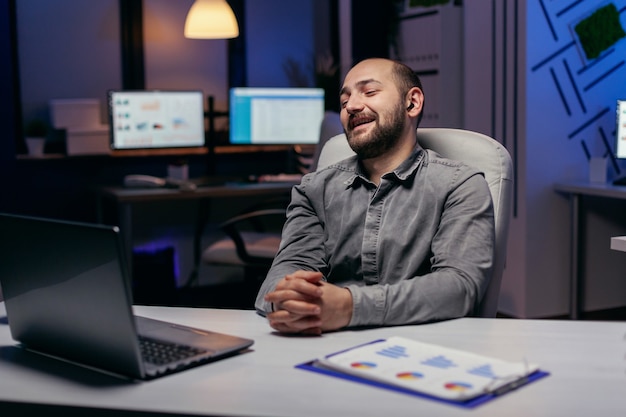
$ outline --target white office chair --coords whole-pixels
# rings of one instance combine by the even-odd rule
[[[513,176],[512,162],[508,151],[497,141],[485,135],[467,130],[440,128],[421,128],[417,130],[418,142],[422,148],[431,149],[446,158],[461,161],[483,172],[491,193],[494,205],[496,246],[495,251],[494,268],[492,278],[480,305],[479,317],[496,317],[500,288],[505,262],[508,231],[512,208]],[[318,170],[344,159],[354,154],[347,142],[345,135],[341,134],[330,139],[322,149],[318,164]]]
[[[319,141],[315,149],[315,150],[310,167],[310,171],[315,171],[317,168],[322,149],[323,149],[327,141],[339,134],[343,133],[343,126],[340,119],[340,114],[334,111],[326,110],[324,116],[320,130]]]

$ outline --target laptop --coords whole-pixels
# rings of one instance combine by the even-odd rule
[[[127,378],[139,380],[147,380],[176,372],[240,353],[253,344],[253,340],[133,315],[131,286],[120,233],[117,227],[39,218],[0,213],[0,280],[12,337],[26,349]]]

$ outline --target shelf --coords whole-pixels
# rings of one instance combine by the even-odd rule
[[[289,151],[294,148],[294,145],[226,145],[222,146],[215,146],[215,154],[228,154],[245,153],[268,152],[280,152]]]
[[[204,155],[208,155],[208,148],[190,149],[180,148],[178,149],[153,149],[133,150],[115,151],[105,154],[90,154],[68,155],[60,153],[53,153],[45,154],[40,157],[35,157],[25,154],[20,154],[16,155],[16,159],[23,160],[44,160],[74,158],[101,157],[107,157],[122,158],[127,157],[172,156],[181,156]],[[225,146],[215,146],[215,154],[241,154],[271,152],[285,152],[294,149],[294,145],[225,145]]]

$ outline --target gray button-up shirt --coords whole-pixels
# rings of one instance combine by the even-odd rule
[[[321,271],[328,282],[348,288],[353,296],[353,312],[350,326],[373,325],[395,325],[424,322],[464,316],[475,313],[491,277],[494,252],[494,220],[491,196],[486,182],[480,172],[459,162],[445,159],[430,150],[425,151],[418,147],[407,160],[395,170],[382,176],[379,187],[368,180],[355,156],[304,176],[300,184],[293,189],[280,249],[257,297],[256,308],[264,312],[270,312],[273,307],[262,299],[284,276],[299,269]]]

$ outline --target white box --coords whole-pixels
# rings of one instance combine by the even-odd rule
[[[56,129],[89,128],[101,126],[100,101],[97,99],[56,99],[50,101],[50,108],[52,124]]]
[[[111,152],[110,148],[109,129],[108,125],[100,125],[99,126],[82,129],[67,129],[66,138],[66,149],[67,155],[89,155],[110,154]]]
[[[168,173],[167,177],[171,179],[183,181],[187,181],[189,178],[189,170],[187,164],[179,164],[181,165],[173,164],[169,164],[167,168]]]
[[[611,241],[610,248],[613,250],[621,251],[626,252],[626,236],[619,236],[615,237],[611,237]]]

